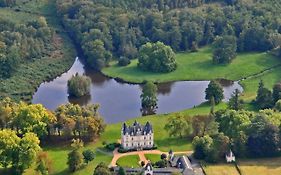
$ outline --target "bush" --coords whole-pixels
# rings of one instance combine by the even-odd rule
[[[85,163],[87,164],[93,160],[94,160],[95,156],[94,152],[91,150],[85,150],[84,152],[83,150],[83,154],[82,152],[84,159]]]
[[[162,155],[161,153],[161,160],[167,159],[167,154],[163,153]]]
[[[77,72],[75,76],[73,76],[70,80],[69,79],[67,84],[68,86],[68,92],[70,96],[79,97],[86,95],[88,95],[90,92],[91,79],[89,77],[85,76],[80,76]]]
[[[118,65],[121,66],[126,66],[130,64],[132,62],[126,57],[120,57],[119,62],[118,60]]]
[[[166,168],[168,163],[167,160],[159,160],[161,161],[157,161],[155,164],[156,167],[161,168]]]
[[[120,147],[120,144],[118,143],[110,143],[106,145],[105,148],[110,151],[112,151],[116,148]]]

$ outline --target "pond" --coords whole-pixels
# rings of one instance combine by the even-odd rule
[[[65,73],[51,81],[42,83],[33,96],[32,103],[42,103],[47,109],[55,110],[58,106],[69,102],[82,105],[93,103],[99,103],[100,107],[99,112],[104,119],[106,123],[115,123],[124,121],[142,115],[141,110],[141,101],[140,97],[141,93],[141,85],[121,82],[111,78],[109,78],[84,66],[83,61],[77,58],[76,60],[70,69]],[[157,114],[161,114],[173,112],[191,108],[205,102],[205,90],[209,83],[209,81],[180,81],[176,82],[162,83],[158,84],[158,107],[156,111]],[[92,81],[90,95],[77,99],[69,98],[67,91],[67,81],[76,73],[81,74],[79,75],[85,74],[90,77]],[[229,99],[233,91],[237,88],[242,92],[243,90],[238,82],[226,81],[220,81],[224,89],[225,102]]]

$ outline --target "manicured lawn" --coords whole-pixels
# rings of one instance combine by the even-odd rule
[[[239,175],[239,173],[238,172],[233,164],[207,164],[204,168],[205,171],[207,175]]]
[[[231,64],[227,65],[214,65],[212,62],[212,49],[209,47],[204,47],[199,50],[199,52],[193,53],[178,53],[176,56],[176,60],[178,64],[178,67],[176,71],[169,73],[158,73],[144,72],[137,68],[137,60],[133,60],[131,64],[125,67],[120,67],[115,63],[110,67],[103,69],[102,72],[112,77],[118,77],[124,80],[131,82],[135,82],[139,83],[145,81],[143,80],[148,80],[156,82],[162,82],[184,80],[208,80],[222,78],[232,80],[238,80],[251,75],[262,71],[268,68],[281,63],[279,59],[272,56],[266,53],[244,53],[240,54],[235,58]]]
[[[138,155],[130,155],[128,156],[122,157],[118,159],[117,163],[119,166],[126,167],[140,167],[139,162],[140,160]]]
[[[267,159],[261,159],[247,160],[243,160],[239,161],[239,167],[242,172],[243,175],[280,175],[281,173],[281,158],[269,158]]]
[[[145,154],[146,159],[149,160],[154,163],[161,160],[161,155],[157,154]]]

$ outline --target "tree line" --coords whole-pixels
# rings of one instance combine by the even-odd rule
[[[49,111],[40,104],[31,104],[29,105],[23,102],[17,103],[8,98],[6,98],[0,101],[0,129],[0,166],[8,169],[12,166],[12,170],[16,174],[21,174],[24,170],[29,168],[36,160],[42,151],[39,144],[42,143],[46,143],[55,141],[68,141],[74,138],[78,138],[87,142],[92,141],[99,137],[104,130],[106,125],[101,117],[99,116],[98,111],[99,105],[90,105],[83,107],[78,105],[68,104],[59,106],[55,111]],[[42,163],[45,165],[50,160],[45,157],[48,157],[43,152],[38,162],[38,167],[43,166]],[[93,158],[92,153],[84,152],[85,156],[91,157],[87,161]],[[44,166],[45,170],[49,167]]]
[[[110,59],[115,58],[119,59],[125,57],[129,59],[136,58],[140,47],[148,42],[154,43],[158,41],[170,46],[175,51],[185,51],[196,50],[197,46],[202,46],[213,43],[219,35],[221,37],[228,36],[225,40],[221,40],[217,45],[224,45],[230,54],[225,61],[221,61],[218,57],[215,62],[227,62],[234,57],[236,52],[253,51],[266,51],[278,47],[276,44],[276,38],[280,38],[281,29],[279,20],[280,16],[279,10],[272,2],[258,1],[253,5],[244,3],[241,1],[218,1],[218,6],[209,1],[171,1],[167,0],[147,1],[129,1],[125,0],[109,1],[90,0],[73,2],[70,0],[64,0],[62,1],[57,1],[57,8],[65,26],[69,29],[76,42],[80,44],[87,58],[89,65],[99,69],[107,65]],[[208,5],[200,7],[200,9],[186,7],[189,2],[194,3],[198,6],[208,3]],[[163,5],[171,4],[175,3],[179,5],[171,5],[165,10],[158,7]],[[234,47],[228,44],[228,43],[235,43]],[[217,53],[222,53],[218,50]]]

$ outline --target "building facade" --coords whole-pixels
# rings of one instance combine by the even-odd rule
[[[154,144],[154,135],[152,125],[148,122],[144,125],[142,125],[136,121],[135,121],[132,126],[128,126],[125,122],[123,125],[121,131],[121,144],[123,148],[127,150],[131,150],[136,149],[136,150],[149,149],[153,148]]]

